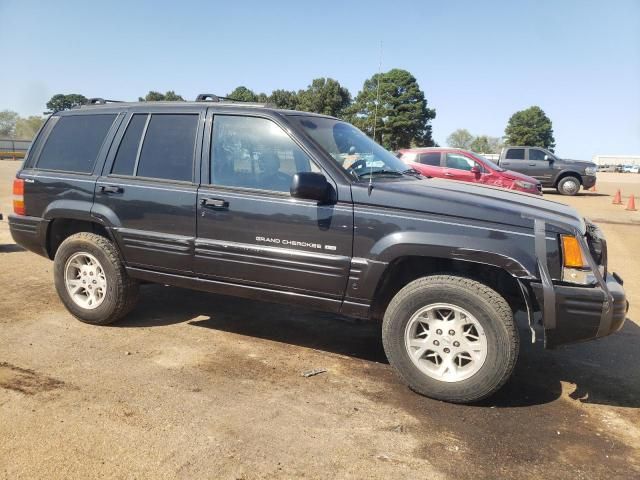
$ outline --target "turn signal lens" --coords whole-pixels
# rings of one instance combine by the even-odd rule
[[[13,203],[13,210],[15,214],[20,215],[26,215],[25,205],[24,200],[24,180],[16,178],[13,182],[13,196],[14,194]]]
[[[586,266],[578,240],[576,237],[569,235],[561,235],[563,255],[563,263],[564,267],[573,268],[582,268]]]

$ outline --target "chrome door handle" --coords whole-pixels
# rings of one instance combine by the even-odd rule
[[[217,209],[227,209],[230,203],[222,199],[214,198],[203,198],[200,202],[202,206],[206,208]]]
[[[100,187],[101,192],[104,193],[112,193],[119,194],[124,192],[124,188],[118,186],[112,185],[104,185]]]

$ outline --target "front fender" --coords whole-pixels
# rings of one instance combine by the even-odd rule
[[[533,235],[524,237],[516,240],[501,232],[491,232],[489,236],[485,238],[472,237],[467,234],[435,233],[408,231],[410,232],[397,232],[382,238],[372,246],[370,258],[380,262],[389,263],[400,257],[411,256],[419,256],[451,259],[491,265],[505,270],[514,277],[525,279],[535,279],[536,261],[534,250],[534,240]]]

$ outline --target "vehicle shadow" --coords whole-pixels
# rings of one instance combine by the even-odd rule
[[[9,253],[22,252],[26,250],[22,247],[16,244],[11,243],[13,244],[0,244],[0,253]]]
[[[607,197],[611,196],[610,194],[597,192],[587,191],[588,190],[583,190],[574,195],[577,197]],[[543,195],[548,195],[558,197],[565,197],[565,195],[560,194],[557,190],[553,189],[554,190],[548,189],[550,190],[543,190]]]
[[[314,349],[379,363],[388,363],[382,345],[379,325],[372,322],[354,321],[338,315],[312,311],[301,307],[260,302],[155,285],[144,285],[140,303],[131,314],[116,325],[121,328],[160,326],[186,322],[190,325]],[[540,344],[531,345],[528,330],[522,330],[519,361],[512,377],[498,393],[476,406],[481,407],[524,407],[549,403],[560,398],[564,382],[571,390],[570,397],[579,402],[636,408],[640,406],[640,328],[629,319],[622,330],[614,335],[595,341],[561,347],[555,350],[543,350]]]

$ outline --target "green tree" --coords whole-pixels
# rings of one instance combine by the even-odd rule
[[[232,100],[243,102],[258,102],[258,96],[251,90],[244,86],[240,86],[236,88],[231,92],[225,96]]]
[[[279,90],[274,90],[268,99],[268,102],[273,104],[279,108],[294,110],[298,109],[298,94],[294,91],[290,91],[282,89],[277,89]]]
[[[351,102],[351,95],[347,88],[341,86],[339,82],[330,78],[318,78],[313,80],[306,90],[300,90],[297,95],[298,99],[298,103],[297,107],[299,110],[340,117]]]
[[[166,101],[184,101],[183,97],[177,94],[172,90],[168,91],[164,94],[160,92],[154,91],[149,91],[144,97],[140,97],[137,99],[141,102]]]
[[[475,138],[468,149],[478,153],[499,153],[502,147],[502,145],[499,138],[485,135],[482,135]]]
[[[555,140],[553,134],[552,122],[541,108],[537,106],[532,106],[527,109],[514,113],[509,120],[505,130],[506,144],[510,145],[533,146],[546,148],[552,151],[555,146]]]
[[[376,117],[375,140],[391,150],[413,146],[433,146],[432,129],[430,122],[436,115],[435,109],[428,108],[424,94],[415,78],[410,72],[400,69],[393,69],[388,72],[374,75],[364,82],[363,88],[358,94],[352,106],[348,110],[348,119],[370,136],[373,136],[374,118]],[[377,100],[377,89],[378,79],[380,80],[379,97],[379,104]],[[376,113],[376,103],[378,103],[377,116]]]
[[[72,109],[73,108],[82,105],[87,101],[86,97],[80,94],[55,94],[46,104],[47,109],[55,113],[55,112]]]
[[[448,146],[455,148],[470,149],[475,139],[473,135],[466,129],[457,129],[448,136],[446,140]]]
[[[15,138],[18,139],[30,140],[34,138],[35,135],[43,123],[44,122],[44,118],[40,116],[30,116],[26,118],[19,118],[16,123],[15,130]]]
[[[8,110],[0,111],[0,137],[7,138],[14,138],[16,126],[19,116],[16,112]]]

